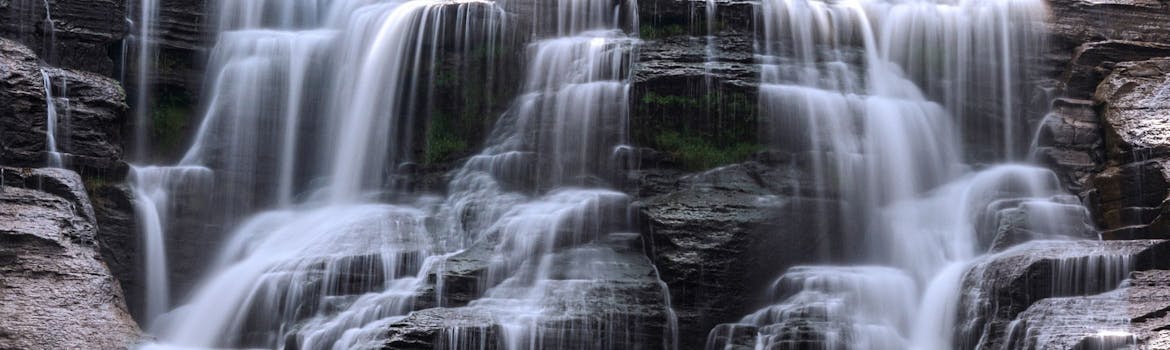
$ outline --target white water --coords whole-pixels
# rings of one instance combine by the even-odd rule
[[[840,190],[842,217],[852,218],[844,227],[844,257],[848,262],[876,264],[883,267],[796,267],[782,275],[773,290],[775,304],[743,318],[740,325],[726,325],[711,331],[708,348],[731,347],[732,334],[757,326],[757,349],[801,338],[799,322],[808,322],[826,348],[935,350],[952,348],[963,277],[975,259],[998,246],[1034,237],[1009,237],[996,231],[1009,210],[1027,210],[1031,229],[1057,237],[1080,219],[1084,209],[1060,199],[1064,189],[1049,170],[1020,165],[1000,165],[972,173],[963,163],[973,155],[998,154],[999,159],[1011,159],[1021,152],[1016,141],[1028,135],[1017,128],[1025,123],[1016,102],[1028,68],[1019,65],[1037,54],[1046,7],[1039,1],[961,1],[955,2],[858,0],[854,1],[768,0],[761,2],[762,34],[758,48],[762,70],[760,100],[768,134],[778,148],[812,153],[814,178]],[[999,105],[999,123],[972,122],[971,103]],[[792,279],[836,281],[827,289],[818,284],[790,287]],[[830,311],[809,312],[810,307],[825,308]]]
[[[134,146],[135,158],[139,161],[147,161],[149,155],[148,150],[151,146],[149,142],[152,125],[151,105],[153,104],[152,97],[150,93],[153,89],[153,74],[156,62],[157,48],[157,34],[158,0],[140,0],[137,4],[137,21],[132,23],[137,24],[135,36],[136,42],[136,79],[134,103]]]
[[[41,72],[43,80],[46,103],[46,132],[47,162],[47,166],[52,167],[64,167],[62,156],[58,149],[57,144],[56,135],[58,132],[58,125],[59,121],[56,103],[56,99],[53,94],[52,84],[51,79],[48,73],[42,69]]]

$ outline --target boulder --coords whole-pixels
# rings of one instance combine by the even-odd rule
[[[1063,71],[1062,81],[1065,91],[1065,96],[1078,99],[1091,99],[1098,86],[1112,71],[1118,63],[1134,61],[1142,61],[1154,58],[1170,56],[1170,44],[1166,43],[1117,40],[1100,41],[1084,43],[1075,49],[1071,60]]]
[[[963,278],[963,292],[960,296],[958,333],[955,341],[956,349],[1001,349],[1008,340],[1012,321],[1034,304],[1046,298],[1094,295],[1112,290],[1118,287],[1131,271],[1143,271],[1170,267],[1170,241],[1141,240],[1137,241],[1034,241],[983,258],[974,265]]]
[[[643,232],[649,245],[648,251],[670,290],[673,308],[678,313],[681,348],[699,348],[704,343],[708,331],[717,324],[735,321],[758,307],[759,294],[770,281],[790,266],[817,261],[833,255],[834,230],[838,203],[831,199],[817,199],[816,190],[800,186],[811,181],[797,177],[788,169],[753,161],[719,168],[681,178],[672,192],[640,200],[638,204]]]
[[[0,317],[6,320],[4,328],[0,333],[0,348],[25,349],[54,349],[77,348],[128,349],[140,339],[139,329],[127,311],[121,289],[100,257],[93,209],[77,174],[61,169],[23,169],[2,167],[0,173],[0,261],[0,283],[5,293],[0,294]]]

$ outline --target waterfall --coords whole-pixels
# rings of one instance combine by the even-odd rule
[[[52,83],[50,76],[43,68],[41,72],[43,80],[46,105],[46,131],[47,163],[48,167],[62,167],[64,166],[61,154],[58,149],[56,137],[58,130],[58,125],[59,121],[56,103],[56,99],[53,94]]]
[[[776,148],[811,155],[816,188],[839,188],[842,216],[853,219],[842,228],[844,247],[837,248],[849,267],[794,267],[782,275],[770,291],[773,305],[710,332],[708,348],[731,348],[743,334],[754,334],[757,348],[804,342],[830,348],[883,349],[951,349],[963,277],[978,257],[1024,237],[1006,237],[995,228],[1012,211],[1027,210],[1038,232],[1064,232],[1085,210],[1065,199],[1057,177],[1049,170],[1020,165],[1000,165],[972,172],[966,162],[1011,160],[1024,155],[1020,146],[1028,136],[1022,98],[1028,94],[1029,59],[1038,56],[1046,7],[1039,1],[862,1],[768,0],[759,4],[761,24],[757,47],[761,71],[760,104],[766,139]],[[976,110],[995,105],[996,110]]]
[[[137,22],[127,21],[136,25],[135,38],[137,42],[136,53],[136,75],[134,105],[134,147],[135,157],[139,162],[148,160],[149,141],[152,124],[151,106],[153,102],[150,92],[153,88],[152,75],[154,71],[157,52],[157,34],[158,0],[140,0],[137,4],[138,15]]]

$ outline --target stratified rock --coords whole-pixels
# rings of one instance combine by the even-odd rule
[[[4,319],[4,328],[0,333],[0,349],[126,349],[138,341],[140,332],[126,309],[121,290],[98,253],[94,214],[79,177],[74,173],[59,169],[32,169],[0,168],[0,233],[0,289],[0,318]]]
[[[959,323],[955,343],[957,349],[1001,349],[1008,340],[1011,322],[1032,305],[1045,298],[1094,295],[1115,289],[1133,271],[1170,268],[1170,241],[1146,241],[1034,241],[984,258],[973,266],[963,279],[963,291],[959,306]]]
[[[135,214],[133,194],[125,184],[117,183],[98,178],[89,181],[87,189],[94,208],[98,229],[97,239],[102,257],[114,276],[118,280],[125,295],[127,304],[132,315],[140,315],[145,300],[141,279],[140,243]]]
[[[1106,145],[1110,158],[1116,161],[1128,162],[1170,155],[1170,59],[1156,59],[1147,61],[1122,63],[1117,66],[1098,88],[1094,97],[1097,102],[1101,104],[1102,116],[1106,124]]]
[[[1170,44],[1166,43],[1116,40],[1084,43],[1075,49],[1071,60],[1064,71],[1062,79],[1065,90],[1065,96],[1081,99],[1090,99],[1099,85],[1106,76],[1110,74],[1118,63],[1134,61],[1142,61],[1154,58],[1170,56]]]
[[[834,229],[828,226],[838,221],[834,214],[839,205],[834,201],[813,198],[815,190],[792,186],[803,182],[792,178],[789,169],[767,166],[756,161],[723,167],[681,178],[673,192],[642,200],[639,205],[642,218],[642,230],[651,245],[649,251],[663,279],[670,287],[672,304],[679,316],[681,348],[699,348],[704,343],[708,331],[717,324],[736,321],[757,307],[758,294],[772,279],[790,266],[828,257]]]
[[[54,91],[55,103],[58,114],[57,146],[65,161],[66,166],[88,175],[95,173],[108,174],[114,178],[120,178],[126,171],[126,166],[121,161],[123,154],[122,128],[124,124],[127,110],[126,97],[120,83],[110,78],[92,73],[52,68],[46,68],[45,72],[49,75]]]
[[[1168,349],[1165,339],[1170,321],[1166,314],[1170,309],[1170,271],[1154,270],[1133,273],[1123,286],[1117,290],[1093,296],[1046,299],[1031,306],[1013,323],[1007,349],[1113,349],[1140,344],[1142,349]]]
[[[1095,100],[1099,103],[1105,131],[1105,143],[1109,166],[1091,179],[1092,186],[1087,200],[1107,238],[1150,238],[1165,237],[1170,228],[1170,215],[1163,215],[1170,207],[1165,203],[1170,190],[1170,171],[1167,167],[1170,155],[1170,58],[1119,64],[1097,89]]]
[[[1095,228],[1090,214],[1086,208],[1080,204],[1076,196],[1059,196],[1048,200],[1025,200],[1018,203],[1011,201],[1001,201],[1000,204],[1012,206],[996,212],[995,219],[997,226],[994,235],[980,235],[980,237],[995,237],[990,245],[990,252],[1000,252],[1017,245],[1036,240],[1087,239],[1097,239],[1099,234]]]
[[[1049,0],[1048,4],[1051,10],[1048,25],[1050,50],[1056,58],[1050,61],[1053,68],[1063,67],[1075,48],[1085,43],[1112,40],[1158,43],[1170,43],[1170,26],[1165,25],[1170,22],[1170,5],[1164,1],[1152,0]]]
[[[550,269],[547,280],[536,281],[536,285],[500,285],[487,292],[486,296],[464,307],[427,309],[416,312],[386,327],[384,349],[500,349],[512,347],[543,349],[619,349],[669,347],[672,341],[671,316],[664,289],[652,265],[636,246],[629,246],[619,239],[599,244],[584,245],[548,256]]]
[[[34,167],[45,165],[48,158],[47,133],[52,131],[56,137],[58,149],[67,166],[87,175],[100,174],[119,179],[125,174],[125,165],[121,163],[122,151],[121,128],[126,109],[125,94],[117,81],[92,73],[37,66],[38,58],[27,48],[16,42],[0,39],[0,163]],[[49,76],[59,123],[55,130],[47,130],[47,114],[46,91],[42,71]]]
[[[127,0],[48,0],[40,1],[8,0],[0,2],[0,36],[21,42],[33,48],[48,64],[113,76],[115,72],[115,60],[119,58],[118,45],[127,33]],[[51,16],[51,29],[48,20]]]
[[[46,146],[45,126],[46,122],[46,108],[43,78],[40,72],[35,54],[28,48],[18,43],[0,38],[0,163],[25,166],[35,166],[44,163]]]
[[[1060,98],[1053,101],[1050,113],[1042,122],[1037,133],[1036,146],[1033,155],[1038,162],[1050,168],[1060,176],[1062,181],[1072,193],[1079,193],[1084,190],[1090,177],[1104,167],[1105,155],[1101,129],[1098,117],[1091,101]]]

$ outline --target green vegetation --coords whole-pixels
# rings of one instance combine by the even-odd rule
[[[427,131],[425,152],[423,158],[424,164],[434,164],[453,160],[469,151],[469,145],[467,140],[455,135],[453,128],[447,125],[447,118],[442,118],[441,114],[433,120]]]
[[[674,131],[665,131],[657,136],[654,143],[657,149],[670,154],[686,168],[692,170],[710,169],[718,166],[742,161],[754,153],[760,150],[760,146],[752,142],[738,142],[726,147],[721,147],[712,143],[706,138],[689,134],[684,134]]]
[[[639,29],[640,29],[639,34],[641,39],[648,40],[653,40],[672,36],[685,35],[687,31],[682,25],[676,24],[672,24],[660,27],[658,27],[648,24],[642,24]]]
[[[188,129],[190,119],[192,112],[190,99],[184,95],[176,93],[169,93],[161,95],[155,102],[152,117],[152,127],[153,137],[156,145],[169,153],[176,151],[181,147]]]
[[[687,170],[700,170],[742,161],[762,148],[757,141],[757,107],[754,97],[741,92],[715,92],[693,95],[664,94],[646,90],[639,98],[631,124],[634,142],[641,145],[646,145],[667,153]]]

